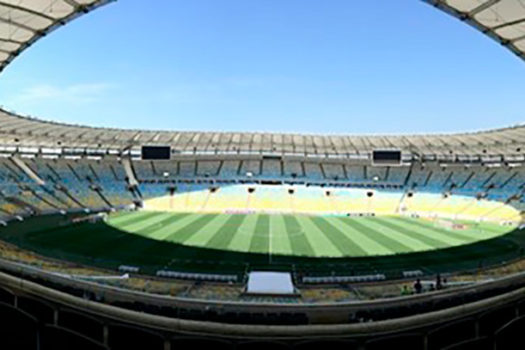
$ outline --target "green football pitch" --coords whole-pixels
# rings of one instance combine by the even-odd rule
[[[279,255],[340,258],[347,257],[380,256],[438,249],[467,244],[499,236],[509,231],[509,227],[486,223],[479,224],[467,223],[466,230],[455,230],[439,227],[426,220],[401,217],[367,217],[303,216],[256,214],[203,214],[152,212],[143,211],[122,213],[109,217],[108,224],[120,230],[155,240],[177,243],[182,245],[230,251]]]
[[[108,268],[116,268],[120,265],[140,266],[141,272],[154,274],[159,269],[202,272],[239,273],[252,269],[291,270],[315,274],[336,273],[384,273],[388,276],[399,276],[401,271],[420,269],[432,273],[476,268],[514,259],[521,255],[525,246],[525,233],[515,228],[488,223],[461,222],[466,228],[457,230],[449,229],[427,220],[403,217],[350,217],[293,215],[173,213],[140,211],[111,214],[105,221],[72,223],[70,216],[48,216],[32,218],[0,229],[0,238],[19,246],[53,258]]]

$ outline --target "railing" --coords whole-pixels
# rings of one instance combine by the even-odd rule
[[[304,313],[311,324],[322,323],[340,324],[333,329],[350,326],[351,322],[379,319],[376,315],[388,315],[389,311],[398,316],[408,316],[422,310],[428,311],[428,315],[437,313],[441,316],[434,319],[430,316],[421,315],[425,321],[443,321],[442,317],[452,319],[462,313],[480,311],[472,306],[467,307],[466,303],[489,306],[484,300],[499,300],[500,294],[516,296],[513,291],[520,290],[525,291],[525,272],[492,281],[429,293],[361,302],[347,302],[288,304],[276,302],[253,302],[201,300],[163,295],[157,295],[99,284],[92,281],[78,280],[14,262],[0,260],[0,269],[21,278],[17,278],[3,274],[0,280],[11,281],[7,284],[33,295],[53,301],[56,296],[76,305],[91,305],[91,301],[79,298],[57,291],[61,289],[74,291],[79,295],[90,295],[94,299],[110,303],[118,303],[140,305],[152,305],[158,308],[170,308],[205,311],[216,310],[221,313]],[[97,303],[96,311],[105,310],[116,311],[108,305]],[[453,310],[461,310],[456,312],[442,310],[435,311],[435,305]],[[53,290],[42,285],[53,286]],[[117,315],[123,312],[120,308]],[[404,314],[398,310],[405,310]],[[36,281],[40,284],[27,281]]]
[[[190,332],[194,334],[236,337],[254,337],[258,338],[271,337],[310,337],[318,336],[329,337],[383,334],[392,332],[399,333],[434,326],[458,319],[462,319],[483,312],[500,308],[523,299],[525,288],[521,288],[504,294],[451,308],[412,316],[383,321],[348,324],[286,326],[264,325],[240,325],[193,321],[164,317],[125,309],[77,297],[16,277],[0,272],[0,285],[20,294],[26,294],[50,301],[55,304],[72,308],[85,313],[111,320],[123,322],[171,332]],[[138,293],[134,293],[135,297],[139,299],[143,297]],[[115,293],[106,288],[105,292]],[[89,283],[82,283],[89,288]]]

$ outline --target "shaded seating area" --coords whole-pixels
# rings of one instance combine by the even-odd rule
[[[0,327],[0,331],[1,347],[4,349],[29,350],[37,349],[38,343],[38,320],[33,316],[21,310],[17,309],[13,306],[2,303],[0,303],[0,314],[2,318],[2,327]]]
[[[6,289],[0,288],[0,303],[6,303],[4,304],[14,305],[14,295]]]
[[[19,296],[17,298],[17,308],[23,310],[32,315],[38,319],[39,323],[46,324],[54,324],[54,308],[50,305],[43,301],[27,297]]]
[[[294,345],[294,350],[317,350],[322,348],[326,349],[335,350],[359,350],[359,344],[357,341],[347,340],[316,340],[318,341],[312,340],[314,341],[306,341],[300,342]]]
[[[495,349],[497,350],[512,349],[519,344],[523,344],[523,335],[525,331],[525,316],[521,316],[509,322],[499,329],[495,334]]]
[[[427,336],[428,346],[428,350],[438,350],[466,340],[473,339],[476,337],[476,326],[475,319],[470,318],[446,324],[430,331]]]
[[[368,350],[400,349],[424,349],[424,338],[423,334],[414,333],[412,334],[398,334],[375,339],[369,341],[365,343],[365,349]]]
[[[100,342],[104,342],[104,326],[101,320],[95,318],[75,311],[69,310],[60,310],[58,320],[58,325],[66,327],[73,331],[77,332],[94,340]]]
[[[112,350],[119,350],[140,349],[163,350],[164,348],[164,337],[156,332],[148,331],[146,329],[132,326],[120,325],[109,325],[108,327],[109,331],[108,344]]]
[[[171,340],[171,350],[182,349],[205,349],[224,350],[228,350],[232,349],[233,345],[231,341],[216,339],[207,338],[203,337],[202,338],[194,337],[176,337]]]
[[[291,350],[292,348],[291,346],[283,342],[273,341],[249,341],[247,342],[241,342],[237,344],[236,349],[239,350],[265,350],[269,349],[276,350]]]
[[[109,348],[100,343],[81,334],[59,326],[53,325],[46,325],[41,328],[40,337],[40,350],[109,350]]]
[[[479,324],[479,332],[480,336],[490,336],[494,334],[497,330],[516,317],[516,309],[513,307],[506,307],[501,309],[491,310],[481,315],[478,320]]]
[[[468,340],[461,342],[455,344],[442,349],[443,350],[493,350],[493,343],[489,337],[483,337],[475,339]]]

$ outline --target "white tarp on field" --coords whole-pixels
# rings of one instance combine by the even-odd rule
[[[295,294],[295,288],[293,284],[291,273],[283,272],[250,272],[246,292],[249,294],[261,294],[286,295]]]

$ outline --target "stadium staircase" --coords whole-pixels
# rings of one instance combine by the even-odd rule
[[[138,186],[139,182],[138,182],[130,159],[128,158],[123,158],[122,160],[122,164],[124,168],[126,175],[128,179],[128,182],[130,186],[134,187]]]
[[[34,180],[38,185],[45,185],[45,181],[43,180],[17,156],[10,157],[14,164],[15,164],[30,178]]]

